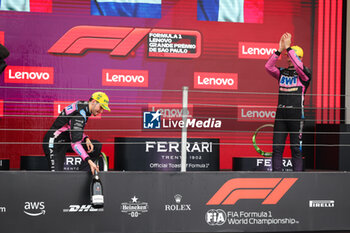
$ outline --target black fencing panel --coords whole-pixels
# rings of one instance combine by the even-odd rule
[[[348,199],[350,195],[349,173],[306,173],[230,172],[189,172],[185,173],[169,172],[109,172],[100,174],[103,183],[105,204],[103,209],[95,209],[91,207],[89,199],[89,186],[91,177],[89,173],[80,172],[2,171],[0,175],[0,232],[9,233],[26,232],[41,233],[71,233],[106,233],[119,232],[123,233],[208,232],[273,232],[350,230],[349,212],[350,206]]]
[[[0,170],[9,170],[10,166],[10,160],[8,159],[0,159]]]

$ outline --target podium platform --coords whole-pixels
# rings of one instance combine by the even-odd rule
[[[350,188],[348,184],[350,172],[302,172],[298,173],[288,172],[283,173],[271,172],[101,172],[100,175],[103,185],[105,204],[103,209],[94,209],[89,203],[89,188],[91,175],[87,172],[4,171],[0,171],[0,231],[15,233],[24,232],[77,233],[81,232],[108,233],[120,232],[124,233],[211,232],[265,232],[346,231],[350,230],[349,213],[350,205],[348,199],[350,195]]]

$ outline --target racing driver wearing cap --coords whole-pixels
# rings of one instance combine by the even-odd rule
[[[88,136],[84,132],[84,128],[88,120],[89,116],[93,115],[96,116],[100,114],[105,110],[111,111],[108,105],[109,103],[109,97],[103,92],[95,92],[88,101],[77,101],[68,106],[62,111],[44,137],[43,143],[43,147],[49,166],[49,170],[54,171],[61,171],[63,170],[66,152],[72,150],[80,156],[86,165],[87,162],[93,175],[95,170],[99,171],[98,166],[90,159],[100,156],[101,152],[102,146],[97,140],[90,140]]]
[[[282,171],[282,159],[287,135],[290,134],[290,144],[292,155],[292,159],[293,171],[302,171],[303,167],[302,154],[301,150],[302,144],[302,134],[304,114],[304,105],[305,93],[311,81],[311,71],[303,64],[302,59],[304,54],[302,48],[298,46],[291,46],[291,39],[292,37],[290,33],[283,33],[279,42],[279,49],[270,57],[265,66],[267,72],[277,80],[279,84],[278,106],[277,107],[274,127],[273,142],[272,165],[273,171]],[[280,68],[275,66],[276,63],[283,50],[286,50],[287,60],[289,64],[289,68]]]

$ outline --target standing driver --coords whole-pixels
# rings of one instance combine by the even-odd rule
[[[282,35],[279,44],[279,49],[270,57],[265,66],[267,72],[275,78],[276,78],[279,84],[279,95],[274,126],[273,143],[272,166],[273,171],[282,171],[282,159],[287,135],[289,132],[290,138],[290,144],[292,155],[292,159],[293,171],[303,171],[303,165],[301,149],[302,143],[302,133],[304,114],[304,103],[305,93],[309,85],[311,78],[311,71],[302,63],[303,51],[299,46],[291,46],[291,39],[292,37],[290,33],[286,33]],[[279,68],[275,66],[276,63],[283,50],[286,50],[287,59],[289,64],[288,68]]]
[[[72,149],[76,153],[80,156],[85,164],[87,163],[90,167],[92,174],[99,169],[95,163],[90,158],[98,158],[101,153],[102,146],[97,140],[90,140],[88,136],[83,131],[90,115],[96,116],[102,113],[104,109],[110,111],[109,105],[109,97],[103,92],[95,92],[88,101],[77,101],[66,107],[60,114],[44,137],[43,143],[43,147],[49,166],[49,170],[54,171],[63,171],[66,152]]]

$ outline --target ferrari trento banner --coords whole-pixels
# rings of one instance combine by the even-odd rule
[[[115,138],[115,150],[116,154],[115,159],[115,166],[116,170],[129,171],[181,171],[181,138]],[[186,145],[187,164],[186,171],[219,171],[219,139],[193,138],[189,138]]]
[[[101,233],[105,232],[118,233],[211,232],[268,232],[331,231],[350,230],[348,218],[350,188],[347,184],[349,179],[349,173],[268,173],[228,172],[222,173],[212,172],[208,173],[190,172],[185,173],[163,172],[116,172],[100,173],[104,194],[104,209],[95,209],[90,205],[89,194],[90,174],[81,172],[0,172],[0,232],[25,233],[45,232],[60,233],[81,233],[88,232]]]

